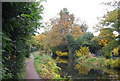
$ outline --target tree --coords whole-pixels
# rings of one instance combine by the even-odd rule
[[[114,2],[110,2],[104,3],[103,1],[103,4],[111,7],[114,7],[114,10],[106,12],[108,13],[104,15],[104,16],[100,18],[100,21],[98,25],[97,24],[98,28],[97,26],[98,29],[105,28],[105,26],[109,27],[108,26],[110,27],[115,31],[119,33],[120,36],[120,27],[119,27],[120,25],[119,21],[120,23],[119,19],[120,21],[120,12],[119,14],[120,10],[119,5],[120,4],[119,1],[112,1]]]
[[[68,63],[69,61],[68,66],[68,72],[71,73],[71,69],[72,70],[75,63],[74,62],[75,55],[76,47],[76,43],[74,38],[73,35],[68,34],[66,38],[67,46],[67,48],[69,52],[68,51],[69,57]]]
[[[77,38],[76,40],[77,50],[79,50],[81,46],[82,47],[89,47],[90,51],[90,52],[95,53],[95,49],[96,50],[100,49],[100,47],[97,42],[98,41],[93,40],[94,36],[92,33],[88,32],[85,33]]]
[[[18,79],[22,76],[20,76],[21,72],[23,72],[24,69],[23,69],[25,65],[24,64],[24,60],[25,56],[29,55],[30,51],[30,47],[28,43],[29,40],[32,34],[33,36],[37,28],[41,26],[41,23],[39,22],[42,18],[40,14],[42,13],[43,9],[43,8],[40,4],[36,2],[37,3],[31,2],[23,2],[25,3],[19,2],[3,2],[2,5],[2,34],[3,32],[2,38],[3,42],[2,43],[2,50],[5,50],[2,53],[3,74],[2,78],[5,79]]]
[[[34,35],[33,40],[35,40],[35,44],[38,49],[43,49],[43,46],[44,40],[46,36],[44,34],[40,34],[35,36]]]
[[[120,10],[120,9],[118,5],[119,5],[119,1],[114,1],[112,2],[111,2],[103,3],[108,6],[114,7],[114,10],[107,12],[107,14],[106,14],[102,17],[98,26],[101,30],[99,36],[97,38],[99,39],[97,39],[99,43],[103,48],[102,49],[104,56],[106,56],[108,58],[112,57],[112,51],[116,48],[120,48],[118,47],[120,40],[119,41],[120,33],[120,26],[119,28],[120,24],[120,20],[119,22],[120,18],[120,12],[119,14]],[[116,36],[112,33],[115,31],[119,34]],[[106,27],[108,28],[105,28]]]
[[[66,44],[65,39],[67,34],[72,34],[73,35],[75,39],[79,36],[83,34],[82,30],[79,25],[75,24],[74,19],[75,21],[75,18],[73,14],[69,14],[68,10],[65,8],[64,9],[60,11],[59,16],[60,14],[60,18],[55,19],[51,19],[51,23],[52,27],[51,30],[46,34],[50,37],[47,37],[51,40],[47,43],[49,43],[51,47],[52,47],[62,44]]]
[[[115,35],[113,34],[113,30],[110,28],[104,28],[100,30],[100,33],[97,38],[96,38],[100,46],[101,45],[103,47],[107,45],[111,40],[115,39]]]
[[[119,14],[120,10],[119,8],[116,9],[107,13],[106,16],[102,17],[104,18],[101,23],[104,27],[105,26],[111,25],[111,27],[112,27],[114,31],[117,31],[120,35],[120,26],[119,28],[120,24],[119,21],[120,23],[119,18],[120,20],[120,12]]]
[[[114,48],[117,48],[119,44],[119,40],[115,38],[117,37],[113,34],[113,30],[110,28],[103,28],[102,30],[101,28],[100,34],[93,40],[97,40],[100,46],[102,46],[102,54],[107,58],[109,58],[113,56],[112,52]]]
[[[117,46],[120,50],[119,44],[117,40],[113,40],[109,42],[107,46],[103,47],[102,51],[103,55],[107,58],[112,58],[114,54],[115,56],[115,53],[113,51]],[[119,50],[118,51],[119,53]],[[119,54],[118,53],[118,55],[119,55]]]

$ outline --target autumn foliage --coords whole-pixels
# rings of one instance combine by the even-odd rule
[[[65,39],[68,34],[74,35],[72,36],[76,39],[83,34],[83,28],[82,28],[77,24],[75,22],[75,18],[73,14],[69,14],[68,10],[65,8],[62,10],[61,10],[60,14],[59,12],[60,17],[55,19],[51,19],[51,29],[43,34],[38,35],[34,38],[37,39],[37,43],[38,41],[40,45],[40,42],[43,44],[45,49],[49,49],[50,47],[54,47],[60,45],[60,44],[64,45],[66,44],[66,40]]]
[[[104,28],[102,29],[101,29],[100,33],[96,38],[96,39],[99,43],[99,45],[104,46],[106,46],[111,40],[115,39],[115,35],[113,34],[113,30],[110,28]]]

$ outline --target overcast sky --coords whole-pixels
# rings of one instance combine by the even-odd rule
[[[101,17],[106,13],[106,9],[109,10],[113,10],[111,9],[113,8],[102,5],[100,5],[100,3],[110,1],[114,1],[112,0],[47,0],[47,2],[44,2],[42,3],[44,7],[43,20],[44,22],[48,22],[49,20],[50,19],[56,17],[58,17],[58,14],[60,11],[61,10],[64,8],[67,8],[69,12],[74,14],[76,18],[82,19],[81,20],[86,22],[89,27],[89,31],[93,32],[91,31],[93,31],[92,27],[98,23],[97,17]]]

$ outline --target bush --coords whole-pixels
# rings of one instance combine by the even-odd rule
[[[61,78],[59,74],[59,70],[61,70],[61,68],[56,65],[56,61],[52,59],[52,57],[47,54],[48,55],[44,54],[40,54],[39,52],[35,52],[34,54],[35,58],[35,66],[37,70],[37,71],[43,78],[48,79],[61,79]]]
[[[120,59],[118,58],[114,60],[112,59],[106,59],[105,61],[105,65],[110,68],[120,68]]]
[[[56,51],[56,54],[59,56],[68,56],[68,53],[66,52]]]
[[[78,57],[85,56],[89,55],[90,51],[89,52],[89,47],[81,47],[76,53],[77,58]]]
[[[119,55],[120,50],[120,46],[119,46],[113,49],[114,56],[115,55]]]

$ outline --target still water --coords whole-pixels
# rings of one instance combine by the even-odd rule
[[[120,79],[119,77],[118,70],[113,69],[109,69],[105,67],[103,68],[105,69],[101,68],[94,68],[81,63],[81,65],[79,62],[79,64],[73,61],[74,62],[68,63],[66,63],[68,62],[64,60],[56,64],[61,68],[60,74],[63,78],[64,77],[71,79]],[[86,66],[83,66],[84,65]]]

